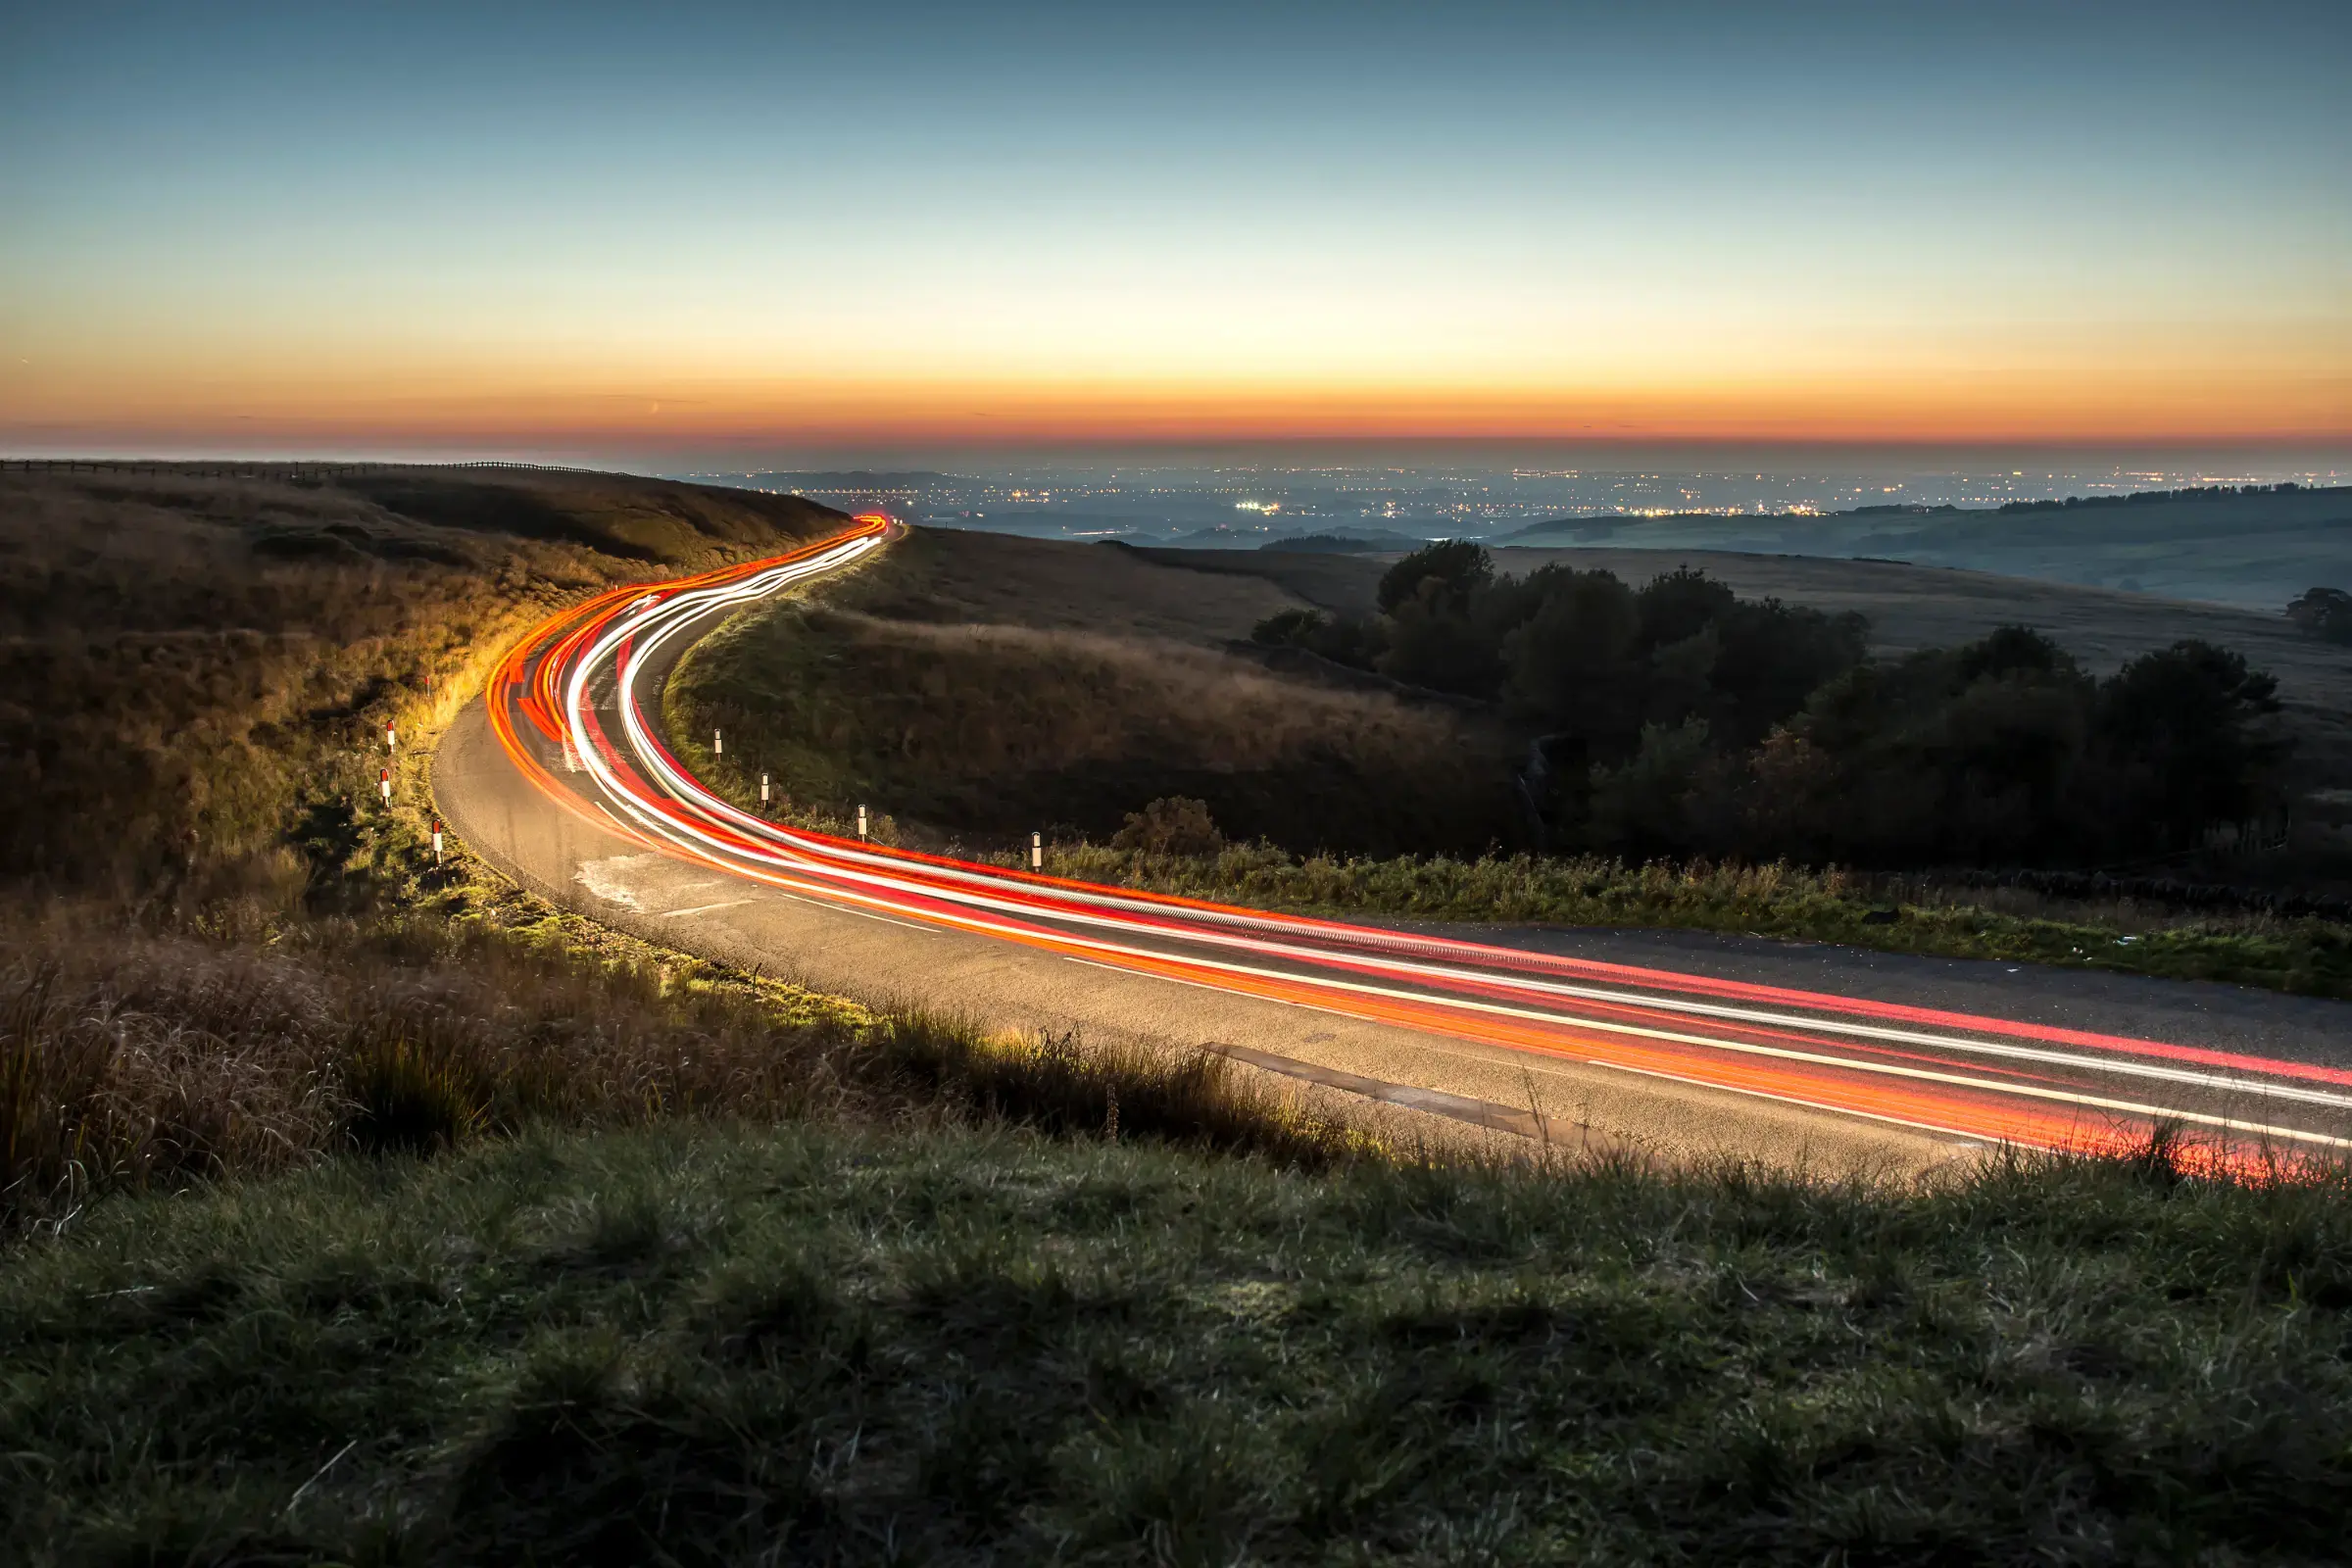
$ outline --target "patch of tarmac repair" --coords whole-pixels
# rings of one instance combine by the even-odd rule
[[[573,879],[599,899],[641,912],[647,909],[649,896],[660,870],[677,868],[679,863],[662,855],[652,853],[614,857],[581,862]],[[659,902],[672,902],[678,894],[726,887],[725,881],[705,879],[662,886]]]

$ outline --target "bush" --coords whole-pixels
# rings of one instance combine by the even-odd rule
[[[1591,797],[1592,837],[1597,844],[1640,860],[1670,852],[1691,841],[1690,809],[1710,760],[1706,721],[1691,718],[1672,727],[1656,724],[1644,725],[1641,749],[1619,767],[1595,770]]]
[[[1182,857],[1206,857],[1220,852],[1225,842],[1204,802],[1193,798],[1156,798],[1138,812],[1130,813],[1111,843],[1114,849],[1148,854]]]
[[[1256,646],[1298,648],[1345,665],[1371,668],[1386,647],[1386,638],[1378,623],[1355,616],[1330,616],[1309,608],[1283,611],[1254,624],[1250,638]]]
[[[2290,604],[2285,611],[2288,617],[2309,634],[2336,643],[2352,644],[2352,594],[2336,588],[2313,587]]]

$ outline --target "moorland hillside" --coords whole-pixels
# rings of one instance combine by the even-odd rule
[[[0,793],[12,804],[0,825],[0,875],[131,893],[196,877],[306,881],[329,871],[384,759],[384,726],[423,728],[455,711],[505,641],[531,620],[588,590],[782,550],[838,522],[840,515],[802,500],[612,475],[508,468],[88,464],[0,472]],[[288,860],[289,848],[309,840],[318,853]]]

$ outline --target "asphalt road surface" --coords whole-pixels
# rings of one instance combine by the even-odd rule
[[[2228,1159],[2352,1149],[2352,1007],[2230,988],[1669,933],[1353,925],[1174,900],[887,850],[762,820],[708,792],[672,759],[650,715],[678,654],[736,609],[888,547],[888,519],[868,518],[845,535],[775,561],[603,596],[526,638],[440,746],[432,776],[439,808],[471,850],[545,898],[666,944],[880,1004],[923,1006],[1008,1028],[1076,1032],[1089,1041],[1216,1050],[1332,1095],[1357,1096],[1506,1134],[1643,1149],[1672,1159],[1736,1154],[1828,1170],[1926,1168],[2002,1140],[2036,1147],[2096,1147],[2135,1139],[2163,1118]]]

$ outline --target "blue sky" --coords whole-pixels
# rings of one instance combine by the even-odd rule
[[[0,434],[313,438],[377,427],[429,439],[609,433],[665,418],[716,443],[770,432],[917,432],[991,417],[1018,430],[1573,432],[1597,420],[1644,434],[2303,438],[2352,431],[2352,8],[2340,6],[1268,7],[91,7],[11,15],[0,42]]]

